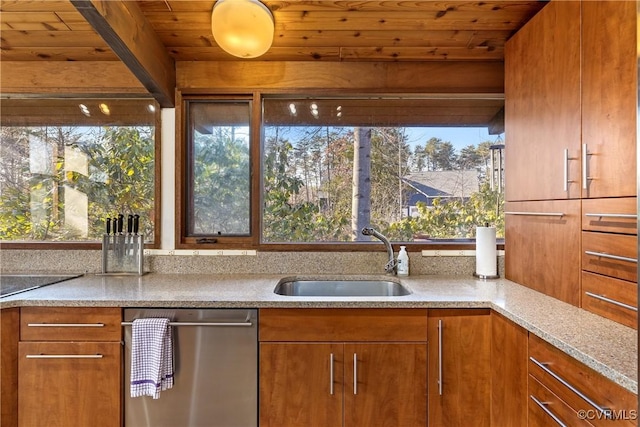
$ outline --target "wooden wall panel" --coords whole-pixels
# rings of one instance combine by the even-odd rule
[[[147,94],[145,88],[120,61],[86,61],[81,62],[51,61],[0,61],[0,86],[4,94],[12,93],[17,94],[83,94],[98,93]]]
[[[178,61],[176,65],[178,89],[186,90],[229,91],[246,91],[254,89],[283,91],[304,89],[311,90],[350,92],[402,93],[504,93],[504,70],[502,62],[490,62],[440,61],[428,63],[408,62],[374,62],[360,63],[354,62],[342,63],[328,62],[324,63],[308,62],[262,62],[258,61],[232,62],[200,62]]]

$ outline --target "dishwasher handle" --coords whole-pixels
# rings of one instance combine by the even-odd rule
[[[181,327],[186,326],[194,326],[219,327],[225,327],[229,326],[238,327],[249,327],[253,326],[253,323],[249,321],[245,322],[169,322],[169,326]],[[128,322],[121,322],[121,326],[131,326],[134,322],[130,321]]]

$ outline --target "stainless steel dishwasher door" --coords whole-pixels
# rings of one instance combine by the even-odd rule
[[[256,427],[258,422],[258,405],[257,310],[237,309],[136,309],[124,310],[125,361],[124,380],[124,427]],[[158,317],[169,318],[172,325],[175,372],[173,388],[162,392],[159,399],[148,397],[130,398],[131,348],[132,331],[129,323],[136,318]]]

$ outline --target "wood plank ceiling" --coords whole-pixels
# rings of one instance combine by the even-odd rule
[[[503,61],[505,41],[544,6],[545,2],[501,0],[469,1],[455,0],[451,1],[315,1],[299,0],[283,1],[267,0],[263,2],[273,11],[276,29],[273,46],[259,61],[432,61],[436,60]],[[69,0],[1,0],[0,5],[0,61],[116,61],[118,57]],[[211,34],[211,11],[215,0],[188,1],[184,0],[138,0],[137,4],[170,56],[177,61],[215,61],[238,60],[218,48]]]

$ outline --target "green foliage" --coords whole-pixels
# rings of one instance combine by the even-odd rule
[[[0,201],[0,240],[98,240],[104,231],[104,219],[120,213],[126,215],[136,213],[141,216],[141,231],[150,239],[153,235],[155,180],[155,143],[152,127],[106,127],[102,128],[46,127],[4,127],[0,129],[2,136],[2,175],[0,179],[2,194]],[[70,220],[69,216],[84,215],[88,224],[88,229],[80,228]],[[77,206],[66,200],[71,193],[80,195],[87,200],[84,205]]]

